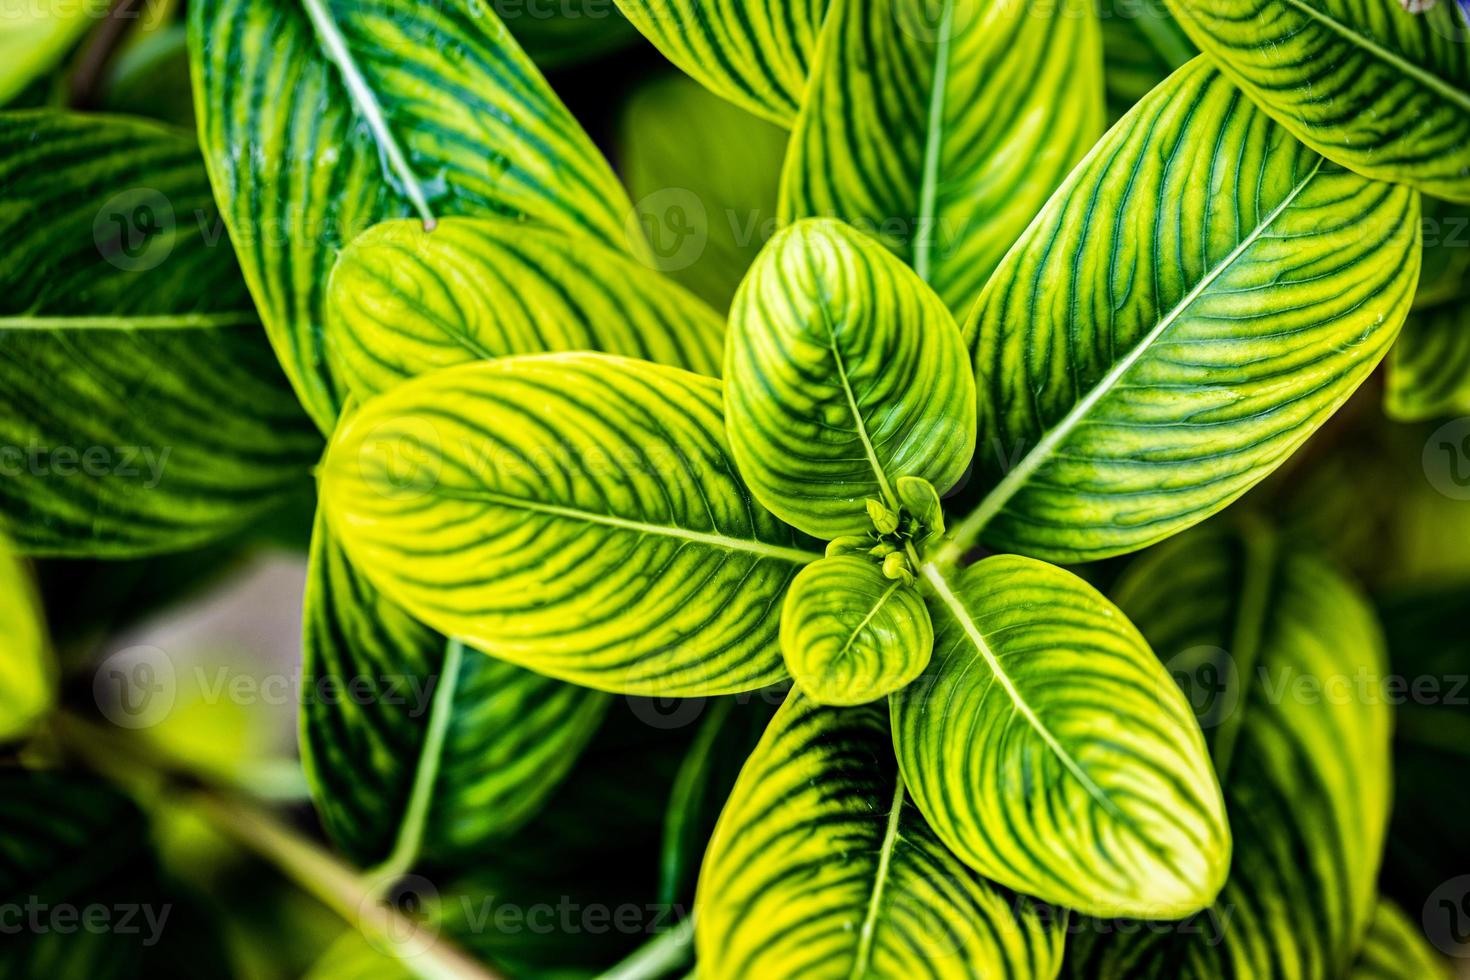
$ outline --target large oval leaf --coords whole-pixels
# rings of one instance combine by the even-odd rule
[[[201,140],[224,218],[277,353],[302,401],[323,431],[330,431],[346,391],[328,356],[323,335],[327,278],[338,250],[377,221],[416,214],[430,225],[436,215],[503,215],[555,227],[640,253],[644,244],[624,231],[630,206],[610,168],[492,11],[471,0],[397,6],[328,0],[206,0],[190,4],[190,41]]]
[[[784,659],[799,687],[817,704],[856,705],[879,699],[913,681],[928,663],[933,645],[932,623],[924,603],[912,586],[886,577],[876,562],[848,554],[818,560],[801,571],[792,583],[783,607],[780,636]]]
[[[1400,3],[1364,3],[1357,0],[1169,0],[1168,6],[1200,48],[1215,58],[1227,76],[1291,133],[1329,159],[1366,176],[1406,183],[1441,197],[1470,202],[1470,23],[1454,1],[1422,5],[1426,8],[1412,14]]]
[[[0,229],[8,254],[0,275],[0,525],[24,553],[122,558],[179,550],[224,537],[275,508],[307,482],[321,442],[302,415],[271,354],[220,228],[197,149],[186,133],[137,120],[30,111],[0,115]]]
[[[813,69],[807,102],[795,127],[783,177],[781,212],[783,220],[814,216],[840,217],[879,236],[932,285],[956,316],[964,317],[1000,259],[1104,129],[1101,47],[1092,1],[982,3],[971,0],[833,0]]]
[[[486,852],[487,845],[518,829],[555,790],[604,716],[608,696],[549,679],[468,649],[423,626],[377,592],[349,563],[319,516],[314,535],[306,595],[301,736],[302,761],[320,814],[335,843],[361,866],[386,863],[402,872],[420,860],[449,866]]]
[[[672,696],[724,693],[763,686],[782,677],[776,642],[778,602],[795,571],[817,556],[799,547],[796,534],[761,509],[736,475],[725,443],[718,382],[682,370],[598,354],[555,354],[464,365],[407,382],[371,402],[344,424],[323,465],[323,502],[347,554],[375,585],[430,627],[539,672],[602,690]]]
[[[993,547],[1058,561],[1085,561],[1138,549],[1193,524],[1224,507],[1274,468],[1335,411],[1387,351],[1408,309],[1418,269],[1418,195],[1342,171],[1299,145],[1199,58],[1176,73],[1115,126],[1064,186],[998,269],[968,326],[980,388],[982,444],[975,465],[989,493],[957,527],[954,554],[980,537]]]
[[[934,978],[1003,977],[1019,980],[1055,977],[1060,965],[1062,931],[1048,927],[1028,902],[980,879],[945,849],[907,798],[895,769],[882,705],[825,709],[792,692],[742,771],[717,826],[701,873],[696,904],[696,948],[700,975],[712,978],[783,977],[840,978]]]
[[[1173,542],[1133,566],[1118,587],[1119,603],[1136,621],[1187,693],[1201,720],[1222,780],[1236,845],[1229,879],[1214,908],[1173,934],[1149,934],[1126,928],[1104,928],[1082,938],[1069,956],[1076,976],[1208,980],[1220,977],[1328,978],[1344,976],[1372,914],[1388,809],[1390,712],[1383,688],[1385,663],[1379,630],[1363,598],[1327,564],[1287,549],[1265,528],[1248,526],[1242,534],[1216,526]]]
[[[1120,612],[1086,583],[1060,568],[1016,556],[997,556],[953,574],[928,564],[924,580],[931,589],[936,640],[933,661],[918,681],[892,697],[894,740],[906,784],[939,837],[968,864],[1001,884],[1091,914],[1178,918],[1208,906],[1222,887],[1230,856],[1230,837],[1218,784],[1191,709],[1140,635]]]
[[[617,5],[633,24],[672,62],[714,92],[756,114],[782,125],[789,125],[801,106],[809,63],[829,0],[617,0]]]
[[[12,553],[4,540],[0,538],[0,637],[5,645],[0,658],[0,744],[26,734],[49,711],[55,700],[56,673],[39,596],[29,568]]]
[[[570,350],[596,350],[654,361],[717,375],[724,327],[718,316],[698,299],[627,255],[583,238],[507,220],[450,218],[428,233],[418,221],[392,221],[377,225],[353,241],[334,268],[328,294],[329,340],[341,372],[357,397],[364,400],[408,378],[446,367],[491,357]]]
[[[810,220],[782,230],[764,249],[737,295],[732,311],[725,361],[727,424],[731,446],[742,474],[765,506],[801,530],[827,539],[869,529],[863,500],[879,497],[896,509],[895,481],[902,475],[923,477],[944,493],[963,475],[974,441],[974,397],[963,342],[941,300],[909,269],[863,234],[835,220]]]

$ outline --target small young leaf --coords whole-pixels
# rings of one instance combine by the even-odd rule
[[[1179,918],[1209,906],[1224,883],[1231,843],[1220,788],[1190,707],[1137,631],[1115,607],[1084,582],[1064,570],[1025,558],[998,555],[951,576],[930,564],[924,570],[935,620],[935,655],[929,667],[916,682],[891,697],[895,744],[908,789],[940,838],[965,862],[995,881],[1042,899],[1095,915]]]
[[[718,382],[680,370],[596,353],[564,353],[467,364],[408,381],[369,403],[343,425],[323,462],[322,498],[332,528],[356,566],[380,589],[423,623],[523,667],[596,689],[674,697],[736,692],[764,686],[784,676],[776,646],[779,600],[797,570],[820,555],[802,548],[796,534],[760,508],[737,476],[726,446]]]
[[[981,879],[943,846],[911,803],[894,766],[890,736],[881,705],[828,709],[793,691],[748,761],[721,816],[705,859],[696,900],[696,945],[700,976],[715,980],[767,977],[906,978],[1050,980],[1061,965],[1063,930],[1037,913],[1032,904]]]
[[[914,518],[924,530],[942,535],[946,527],[939,495],[934,486],[922,478],[910,476],[900,476],[896,482],[896,489],[899,500],[906,512]]]
[[[934,642],[929,614],[918,594],[904,582],[894,580],[869,560],[848,556],[822,559],[799,572],[787,593],[781,619],[780,642],[787,666],[801,690],[820,705],[856,705],[873,701],[912,682],[929,662]]]
[[[916,275],[876,242],[840,222],[812,219],[783,230],[764,249],[737,295],[732,312],[725,361],[727,425],[732,449],[743,476],[765,506],[794,526],[823,539],[870,530],[864,500],[879,497],[888,508],[898,507],[892,484],[900,475],[920,475],[944,491],[962,476],[974,446],[975,429],[974,386],[960,333],[941,301]]]
[[[597,242],[505,219],[449,218],[427,233],[419,221],[405,220],[380,223],[353,241],[335,265],[328,292],[328,339],[340,371],[358,399],[365,400],[406,379],[445,367],[487,358],[571,350],[594,350],[654,361],[709,375],[717,375],[725,324],[709,307],[647,266]]]
[[[886,506],[882,501],[869,497],[865,502],[865,509],[875,531],[880,535],[886,536],[895,533],[900,525],[900,516],[898,512]]]

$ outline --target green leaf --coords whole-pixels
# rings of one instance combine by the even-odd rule
[[[142,121],[35,111],[0,114],[0,184],[6,189],[0,231],[8,252],[0,280],[0,527],[25,554],[119,558],[181,550],[221,538],[259,519],[305,485],[321,445],[276,366],[218,222],[197,149],[186,133]]]
[[[108,68],[108,81],[101,95],[103,107],[108,111],[154,118],[195,131],[196,126],[190,78],[190,61],[187,42],[187,26],[182,23],[172,23],[142,35],[122,49]]]
[[[732,449],[742,475],[765,506],[802,531],[828,539],[869,529],[864,499],[877,496],[896,509],[893,482],[902,475],[921,476],[945,492],[963,475],[974,443],[974,391],[961,338],[941,300],[911,271],[872,240],[840,222],[813,219],[784,229],[768,243],[742,286],[732,310],[725,362],[727,423]]]
[[[1277,466],[1341,405],[1387,351],[1409,307],[1418,269],[1418,195],[1342,171],[1297,144],[1200,58],[1176,73],[1114,127],[1056,195],[996,272],[968,325],[980,388],[982,445],[976,459],[977,477],[989,489],[976,510],[955,525],[955,555],[981,537],[988,546],[1061,562],[1084,561],[1136,550],[1196,523],[1224,507]]]
[[[98,15],[106,12],[107,6],[85,3],[19,3],[7,3],[0,21],[0,106],[17,96],[33,80],[53,69]]]
[[[10,551],[4,540],[0,538],[0,633],[5,647],[0,657],[0,744],[26,735],[51,710],[56,698],[56,670],[39,595],[29,567]]]
[[[1354,0],[1169,0],[1168,6],[1188,34],[1246,94],[1292,134],[1325,157],[1364,176],[1404,183],[1447,199],[1470,202],[1470,25],[1456,3],[1442,2],[1412,14],[1400,3],[1359,3]]]
[[[1269,529],[1249,524],[1240,532],[1213,524],[1151,553],[1129,569],[1117,590],[1119,604],[1140,626],[1185,692],[1203,724],[1225,793],[1235,844],[1230,877],[1213,910],[1171,934],[1147,936],[1121,928],[1103,929],[1073,952],[1076,976],[1094,978],[1343,977],[1372,914],[1388,809],[1390,710],[1384,694],[1385,664],[1380,630],[1364,600],[1334,569],[1311,556],[1287,549]]]
[[[722,312],[727,311],[742,277],[776,226],[779,182],[788,136],[786,131],[721,99],[682,75],[668,75],[637,88],[621,115],[618,134],[620,170],[636,201],[635,208],[653,251],[655,265]]]
[[[726,446],[718,382],[681,370],[599,354],[563,353],[466,365],[411,380],[371,402],[342,426],[323,465],[323,499],[332,527],[352,560],[379,589],[424,623],[523,667],[599,690],[678,697],[751,690],[782,678],[776,643],[778,601],[798,568],[819,556],[802,548],[794,532],[763,511],[737,477]]]
[[[917,592],[899,581],[890,580],[873,560],[850,556],[825,558],[802,569],[790,586],[782,613],[780,639],[786,664],[802,692],[821,705],[857,705],[876,700],[908,684],[923,671],[932,653],[933,635],[930,616]]]
[[[471,0],[395,7],[327,0],[282,4],[268,0],[204,0],[189,7],[197,115],[210,174],[246,277],[277,352],[303,403],[324,432],[330,430],[347,391],[326,350],[324,298],[330,268],[339,249],[376,221],[416,215],[428,225],[446,215],[505,216],[554,227],[642,255],[645,245],[624,230],[631,207],[607,164],[494,14]]]
[[[1098,13],[1102,37],[1107,100],[1111,116],[1115,118],[1124,114],[1150,91],[1198,53],[1197,48],[1162,4],[1141,3],[1136,0],[1099,0]]]
[[[1424,257],[1419,284],[1411,314],[1388,357],[1385,379],[1385,411],[1394,420],[1407,422],[1470,414],[1470,221],[1470,208],[1427,197],[1423,198]]]
[[[616,0],[620,11],[673,63],[715,93],[761,117],[787,127],[796,116],[806,88],[807,70],[829,0]]]
[[[505,22],[526,54],[543,70],[564,68],[618,51],[628,46],[638,38],[638,32],[618,12],[611,2],[566,3],[541,5],[520,0],[491,0],[494,13]]]
[[[920,528],[941,535],[945,529],[945,520],[940,499],[937,490],[926,480],[917,477],[903,476],[896,481],[897,496],[905,511],[917,521]]]
[[[916,682],[891,697],[895,745],[908,789],[940,838],[965,862],[998,883],[1089,914],[1178,918],[1208,906],[1223,885],[1231,848],[1220,789],[1188,704],[1136,630],[1110,602],[1073,574],[1031,559],[998,555],[951,575],[931,564],[923,569],[935,622],[935,651],[930,666]]]
[[[696,905],[696,942],[699,976],[713,979],[753,977],[896,978],[1004,977],[1020,980],[1055,977],[1060,965],[1063,931],[1048,924],[1029,901],[994,887],[961,864],[939,841],[907,798],[895,768],[882,705],[842,709],[822,708],[794,691],[776,716],[740,776],[718,824],[702,869]]]
[[[607,696],[560,683],[471,650],[419,624],[374,589],[349,563],[320,518],[314,536],[306,599],[301,734],[302,761],[325,824],[336,844],[359,865],[385,864],[402,872],[422,861],[451,865],[474,857],[524,824],[559,784],[602,719],[608,704]]]
[[[665,363],[714,376],[718,371],[724,326],[719,317],[696,298],[625,254],[579,237],[510,220],[450,218],[427,233],[418,221],[392,221],[377,225],[353,241],[335,266],[328,291],[328,341],[341,376],[362,401],[405,380],[437,369],[493,357],[571,350],[596,350]]]
[[[1429,945],[1420,929],[1391,901],[1380,897],[1375,907],[1373,917],[1356,959],[1346,975],[1346,980],[1449,980],[1451,973],[1444,962]]]
[[[782,221],[811,216],[840,217],[879,237],[931,284],[957,317],[964,317],[1000,259],[1104,130],[1101,47],[1091,0],[1060,0],[1054,3],[979,3],[972,0],[833,0],[814,65],[807,102],[795,126],[782,182]]]

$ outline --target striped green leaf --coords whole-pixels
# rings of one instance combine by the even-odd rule
[[[1470,22],[1453,1],[1434,4],[1418,13],[1409,13],[1403,4],[1353,0],[1168,0],[1169,8],[1192,39],[1220,65],[1222,71],[1289,132],[1327,158],[1364,176],[1404,183],[1451,200],[1470,201]]]
[[[790,586],[782,611],[780,641],[787,668],[803,692],[818,704],[851,706],[873,701],[901,688],[917,677],[928,663],[934,643],[930,616],[919,594],[909,585],[887,577],[876,561],[846,554],[818,560],[801,571]]]
[[[980,388],[982,444],[975,465],[987,494],[956,527],[957,550],[982,538],[991,547],[1059,561],[1090,560],[1143,548],[1220,510],[1282,462],[1343,402],[1386,352],[1407,313],[1418,272],[1418,195],[1345,172],[1302,147],[1200,58],[1178,71],[1118,123],[1064,185],[996,272],[968,325]]]
[[[777,648],[778,602],[797,569],[819,556],[802,548],[795,533],[762,510],[737,476],[725,442],[718,382],[680,370],[606,355],[566,353],[503,359],[453,368],[406,382],[369,403],[342,426],[323,465],[323,499],[332,526],[355,565],[381,590],[423,623],[513,663],[595,689],[672,697],[724,693],[761,687],[783,676]]]
[[[320,442],[275,365],[216,215],[197,149],[187,133],[135,120],[30,111],[0,114],[0,235],[7,247],[0,275],[0,527],[22,552],[44,555],[119,558],[175,551],[220,539],[261,517],[308,483],[308,469],[320,452]]]
[[[570,350],[596,350],[670,364],[713,376],[718,372],[724,325],[712,310],[676,285],[621,252],[554,230],[508,220],[449,218],[427,233],[418,221],[392,221],[374,226],[347,247],[334,269],[328,291],[328,341],[341,374],[357,398],[365,400],[402,381],[441,368],[492,357]]]
[[[56,699],[56,670],[39,595],[29,567],[10,551],[4,540],[0,538],[0,636],[3,640],[3,650],[0,654],[0,744],[27,734],[50,710]]]
[[[713,92],[772,122],[789,127],[803,100],[808,69],[829,0],[616,0],[619,9],[669,60]]]
[[[713,979],[759,977],[896,979],[1002,977],[1018,980],[1054,977],[1060,967],[1062,931],[1046,923],[1028,901],[991,885],[963,865],[943,846],[908,799],[894,764],[883,706],[823,708],[793,691],[746,764],[719,821],[702,869],[696,904],[696,942],[699,976]]]
[[[1099,0],[1098,10],[1103,48],[1105,85],[1110,114],[1115,118],[1124,114],[1157,85],[1199,52],[1163,4],[1136,0]]]
[[[738,285],[767,238],[775,231],[779,179],[788,139],[788,132],[722,99],[682,75],[670,74],[641,86],[630,99],[620,118],[618,148],[619,168],[636,202],[635,207],[652,249],[656,266],[722,312],[727,311]]]
[[[944,493],[964,474],[974,443],[974,391],[962,338],[940,299],[916,275],[870,238],[837,221],[812,219],[781,230],[764,249],[743,284],[732,308],[725,363],[725,404],[730,443],[742,475],[766,508],[805,532],[826,538],[869,530],[864,500],[877,497],[896,509],[895,481],[902,476],[922,476]]]
[[[1380,897],[1375,907],[1370,926],[1352,966],[1345,976],[1347,980],[1449,980],[1451,974],[1444,961],[1428,943],[1417,925],[1397,906],[1387,899]]]
[[[1172,934],[1150,936],[1112,927],[1082,938],[1069,956],[1075,976],[1209,980],[1221,977],[1268,977],[1295,980],[1344,976],[1373,913],[1378,868],[1388,812],[1390,711],[1383,689],[1385,662],[1380,631],[1362,597],[1328,565],[1284,546],[1270,530],[1248,525],[1242,532],[1214,525],[1153,552],[1130,569],[1116,591],[1120,606],[1134,618],[1185,692],[1203,724],[1224,789],[1236,845],[1229,879],[1214,909]]]
[[[382,864],[401,871],[420,862],[450,865],[486,852],[487,846],[518,829],[557,787],[606,713],[608,696],[563,684],[468,649],[419,624],[379,593],[350,565],[319,517],[315,533],[306,595],[301,740],[302,759],[319,812],[336,845],[361,866]]]
[[[783,178],[781,212],[784,221],[806,216],[836,216],[874,233],[929,282],[958,318],[965,315],[997,263],[1104,129],[1101,46],[1091,0],[1025,1],[998,3],[952,0],[923,4],[907,0],[834,0],[814,65],[807,103],[795,126]]]
[[[93,22],[93,18],[107,11],[107,6],[84,3],[26,3],[11,1],[0,10],[0,105],[4,105],[17,95],[32,81],[52,69]]]
[[[1179,918],[1210,905],[1224,882],[1231,846],[1220,790],[1198,726],[1186,701],[1137,631],[1111,603],[1070,572],[1023,557],[997,555],[952,575],[931,564],[924,571],[935,622],[935,651],[930,666],[915,683],[891,697],[896,751],[910,792],[940,838],[965,862],[998,883],[1089,914]]]
[[[1392,419],[1407,422],[1470,414],[1470,208],[1427,197],[1423,198],[1424,254],[1420,280],[1412,311],[1387,360],[1385,380],[1385,410]]]
[[[331,263],[351,238],[380,220],[416,215],[428,225],[448,215],[508,216],[554,227],[642,255],[643,244],[624,230],[630,207],[610,168],[492,11],[470,0],[401,6],[328,0],[207,0],[189,5],[196,107],[210,175],[241,264],[277,352],[302,402],[324,432],[330,430],[347,391],[326,350],[324,298]]]

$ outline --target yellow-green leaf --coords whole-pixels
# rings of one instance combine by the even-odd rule
[[[1397,906],[1388,899],[1379,897],[1369,928],[1351,968],[1345,975],[1347,980],[1448,980],[1452,975],[1445,962],[1429,944],[1417,925]]]
[[[618,9],[672,62],[715,93],[770,121],[788,127],[801,105],[809,63],[829,0],[617,0]]]
[[[827,538],[869,529],[864,500],[878,497],[897,509],[894,481],[901,476],[921,476],[944,493],[964,474],[974,443],[974,391],[962,338],[940,299],[909,269],[871,239],[838,221],[812,219],[783,230],[766,246],[744,282],[732,308],[725,363],[727,423],[732,450],[744,478],[768,509],[805,532]]]
[[[1141,3],[1136,0],[1099,0],[1098,11],[1102,39],[1107,100],[1111,115],[1115,118],[1124,114],[1174,71],[1199,53],[1164,5],[1156,3]]]
[[[7,0],[0,10],[0,106],[21,92],[29,82],[53,68],[96,17],[107,11],[107,5],[79,1],[27,2],[23,0]]]
[[[757,688],[783,677],[777,645],[779,600],[797,569],[820,556],[803,548],[795,532],[761,509],[737,475],[726,445],[718,382],[674,368],[598,354],[562,353],[462,365],[406,382],[363,406],[335,436],[323,466],[322,496],[332,528],[352,561],[374,585],[426,625],[521,666],[598,690],[670,696],[716,694]]]
[[[326,349],[324,295],[335,254],[362,231],[378,221],[414,215],[427,224],[447,215],[505,216],[554,227],[643,255],[644,244],[626,231],[630,204],[606,162],[491,10],[471,0],[393,6],[332,0],[204,0],[189,6],[196,108],[211,178],[246,277],[278,355],[300,398],[323,431],[330,431],[347,390]]]
[[[712,980],[799,977],[817,980],[907,980],[988,977],[1028,980],[1054,977],[1060,966],[1063,931],[1039,916],[1029,901],[992,886],[958,861],[937,839],[907,797],[895,767],[882,705],[826,709],[793,691],[746,764],[716,827],[702,870],[696,902],[696,943],[699,974]]]
[[[1392,419],[1407,422],[1470,414],[1470,207],[1423,197],[1424,252],[1422,270],[1413,308],[1387,360],[1385,376],[1385,410]]]
[[[1070,572],[1026,558],[998,555],[953,574],[931,564],[923,569],[936,629],[933,661],[917,682],[891,696],[895,745],[908,789],[940,838],[966,863],[1000,884],[1089,914],[1179,918],[1210,905],[1223,885],[1231,848],[1220,789],[1191,709],[1138,632],[1112,603]]]
[[[337,262],[328,291],[328,341],[341,374],[358,398],[365,400],[406,379],[449,366],[492,357],[570,350],[594,350],[646,359],[712,375],[718,373],[724,324],[704,303],[628,255],[584,238],[504,219],[449,218],[430,232],[413,219],[378,224],[353,241]]]
[[[50,710],[55,701],[56,673],[40,599],[29,569],[19,557],[11,553],[5,541],[0,538],[0,744],[24,735]]]
[[[985,4],[970,0],[834,0],[823,29],[805,106],[795,126],[782,181],[781,215],[787,221],[806,216],[841,217],[880,238],[932,285],[957,317],[964,317],[997,263],[1104,129],[1101,46],[1091,0],[1023,0]]]
[[[969,323],[981,404],[977,478],[987,490],[977,508],[955,526],[956,552],[980,539],[992,547],[1069,563],[1120,554],[1154,543],[1219,511],[1274,469],[1341,405],[1386,353],[1409,309],[1419,265],[1418,195],[1344,171],[1302,147],[1200,57],[1177,72],[1117,124],[1063,186],[997,270]]]
[[[910,585],[886,577],[876,561],[848,555],[825,558],[802,569],[789,588],[782,613],[780,637],[785,663],[801,689],[818,704],[857,705],[875,700],[910,683],[927,666],[934,642],[929,614],[917,592]]]
[[[1404,3],[1351,0],[1168,0],[1168,6],[1188,34],[1255,102],[1296,137],[1332,161],[1368,177],[1404,183],[1451,200],[1470,201],[1470,25],[1457,1],[1431,4],[1412,14]]]

